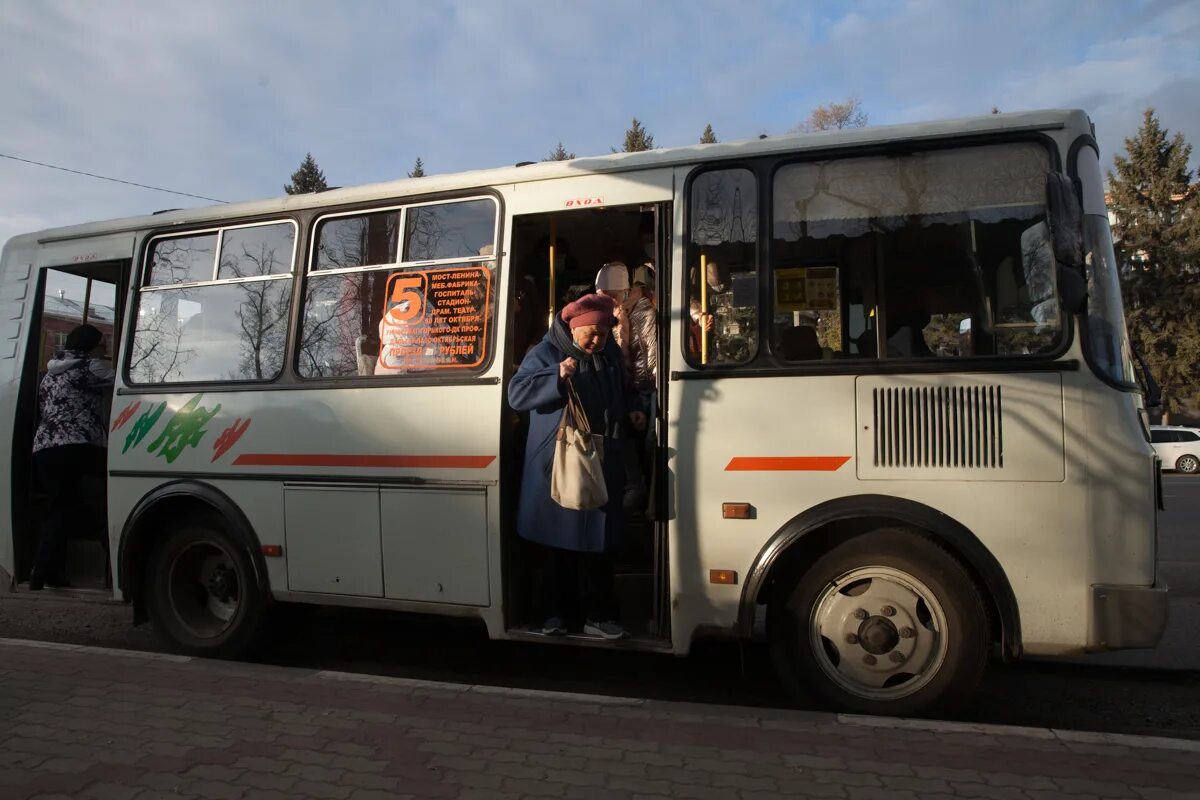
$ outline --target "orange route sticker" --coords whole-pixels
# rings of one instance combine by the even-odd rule
[[[386,288],[384,312],[379,324],[380,349],[375,371],[376,375],[438,369],[472,369],[485,362],[492,288],[491,270],[480,265],[396,272],[389,277]]]

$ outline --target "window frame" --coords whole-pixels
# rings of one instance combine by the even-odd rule
[[[770,334],[770,315],[762,310],[774,311],[774,289],[765,276],[773,264],[774,186],[777,171],[788,165],[876,156],[900,156],[970,147],[1026,143],[1038,145],[1048,153],[1048,171],[1063,173],[1064,165],[1058,142],[1042,129],[996,133],[966,134],[880,143],[864,146],[837,146],[763,156],[752,159],[741,158],[697,164],[687,175],[682,189],[684,258],[691,235],[691,195],[693,180],[709,171],[741,167],[752,171],[758,180],[759,226],[757,255],[760,302],[759,315],[759,350],[756,358],[742,365],[701,365],[691,357],[687,344],[687,313],[682,313],[679,350],[688,369],[672,372],[672,378],[687,379],[821,375],[988,373],[1079,371],[1079,359],[1063,359],[1075,342],[1076,313],[1060,308],[1061,329],[1055,349],[1031,355],[987,355],[952,358],[851,358],[790,362],[777,355]],[[874,276],[881,306],[887,302],[881,282],[885,277],[882,265],[877,265]],[[685,273],[683,307],[690,301]],[[877,350],[885,345],[877,333]]]
[[[138,382],[129,373],[142,294],[171,290],[229,285],[281,280],[295,280],[297,276],[297,257],[299,253],[301,227],[294,217],[286,216],[248,222],[217,225],[179,231],[165,231],[148,235],[142,245],[141,259],[132,293],[132,304],[127,322],[128,328],[122,350],[121,378],[130,393],[155,392],[186,392],[192,387],[240,387],[259,388],[277,383],[287,375],[287,354],[290,347],[290,330],[295,311],[295,284],[291,287],[284,343],[283,363],[279,372],[269,380],[242,379],[238,380],[209,380]],[[237,278],[218,279],[224,231],[285,224],[291,224],[293,231],[293,245],[287,272]],[[156,243],[169,239],[182,239],[212,233],[218,234],[214,251],[212,279],[149,286],[150,262]],[[126,393],[119,389],[118,394]]]
[[[308,224],[308,251],[294,309],[290,360],[287,365],[300,386],[338,388],[459,383],[473,383],[487,379],[482,377],[493,365],[498,338],[496,334],[500,297],[501,236],[504,207],[500,198],[489,186],[463,195],[425,200],[362,206],[351,209],[315,214]],[[492,325],[487,333],[485,358],[476,366],[462,369],[446,368],[382,375],[306,376],[300,370],[300,343],[303,337],[305,305],[310,279],[328,276],[418,270],[441,266],[483,265],[491,263],[492,267],[491,298],[486,310],[491,312]],[[455,258],[404,261],[409,209],[469,202],[479,200],[490,200],[495,211],[492,238],[493,254],[489,256],[474,255]],[[399,210],[397,250],[398,261],[393,263],[331,269],[314,269],[321,225],[330,219],[367,216]]]

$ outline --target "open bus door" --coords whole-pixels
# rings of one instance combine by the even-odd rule
[[[628,185],[621,186],[622,197],[594,194],[585,199],[538,192],[540,202],[519,210],[512,218],[509,259],[514,301],[510,318],[510,380],[528,349],[537,344],[564,305],[593,290],[597,271],[605,262],[622,261],[632,270],[650,261],[656,268],[656,303],[659,309],[660,350],[665,347],[668,328],[664,319],[671,209],[668,184],[633,193]],[[660,648],[669,637],[665,481],[662,471],[666,404],[656,401],[656,419],[649,420],[652,434],[638,444],[638,469],[649,491],[645,504],[627,517],[623,545],[615,553],[615,589],[621,622],[630,633],[632,646]],[[547,564],[539,548],[521,539],[515,525],[519,488],[513,480],[505,490],[505,559],[507,622],[511,634],[519,638],[536,634],[540,626]],[[526,421],[509,409],[504,449],[505,475],[520,475],[527,431]],[[568,635],[566,641],[583,641],[588,637]],[[597,186],[608,182],[593,178]]]
[[[79,324],[91,324],[102,332],[106,356],[113,360],[119,349],[126,292],[130,279],[134,238],[133,233],[51,243],[38,249],[31,278],[36,288],[33,293],[15,418],[12,458],[13,492],[12,529],[15,575],[22,582],[31,569],[47,501],[33,468],[32,443],[38,420],[38,388],[48,362],[62,346],[68,333]],[[74,590],[112,591],[105,481],[87,481],[83,487],[83,519],[87,521],[67,543],[66,575]],[[104,402],[106,420],[111,407],[111,395]]]

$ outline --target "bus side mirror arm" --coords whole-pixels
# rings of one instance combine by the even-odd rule
[[[1085,309],[1087,298],[1087,284],[1082,272],[1084,265],[1082,234],[1082,210],[1075,182],[1058,172],[1048,172],[1046,183],[1048,218],[1054,256],[1057,263],[1057,281],[1060,298],[1063,308],[1072,313],[1081,313]]]
[[[1046,189],[1049,215],[1048,219],[1056,262],[1078,271],[1084,267],[1082,236],[1082,211],[1075,183],[1067,177],[1057,172],[1048,172],[1047,176]]]
[[[1084,278],[1078,269],[1068,267],[1059,262],[1057,266],[1057,284],[1061,305],[1067,311],[1074,314],[1082,313],[1085,309],[1087,300],[1087,286]]]

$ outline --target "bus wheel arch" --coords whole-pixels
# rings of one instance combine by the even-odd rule
[[[938,544],[961,564],[973,581],[984,602],[993,641],[999,644],[1002,657],[1007,660],[1018,658],[1022,650],[1019,609],[1011,585],[997,559],[966,526],[949,516],[928,506],[910,500],[883,495],[861,495],[840,498],[817,505],[790,520],[763,547],[748,574],[741,597],[738,618],[738,634],[749,639],[754,631],[758,604],[767,603],[780,585],[798,580],[806,568],[839,544],[852,538],[887,528],[905,528]]]
[[[167,536],[189,521],[204,516],[220,520],[222,529],[245,555],[260,593],[269,600],[271,594],[268,575],[260,544],[252,527],[235,503],[222,492],[209,484],[193,480],[180,480],[161,485],[143,497],[128,517],[121,536],[118,552],[118,583],[125,598],[133,603],[135,625],[148,621],[147,604],[148,587],[146,581],[147,567],[157,548]]]

